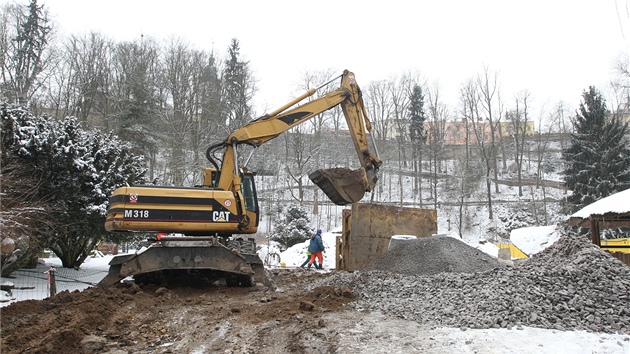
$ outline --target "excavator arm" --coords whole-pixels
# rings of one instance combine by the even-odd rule
[[[340,105],[344,114],[360,163],[359,169],[351,170],[343,168],[321,169],[310,174],[309,178],[322,189],[333,202],[339,205],[347,205],[361,200],[365,192],[373,190],[377,179],[377,173],[382,161],[375,155],[370,152],[367,137],[371,127],[363,102],[361,90],[357,84],[353,73],[345,70],[341,76],[341,87],[322,96],[293,108],[292,107],[314,94],[320,88],[328,84],[324,84],[305,93],[271,113],[265,115],[235,130],[224,143],[225,150],[217,187],[226,190],[239,190],[240,179],[237,163],[237,144],[248,144],[256,147],[276,137],[282,133],[300,124],[321,113]]]

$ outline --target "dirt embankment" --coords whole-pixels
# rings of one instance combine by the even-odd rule
[[[309,293],[303,290],[307,283],[327,274],[298,269],[272,271],[269,276],[278,288],[274,291],[258,286],[254,288],[231,288],[221,284],[200,287],[193,284],[171,288],[148,285],[123,284],[108,289],[90,288],[82,292],[63,292],[52,298],[39,301],[32,300],[19,302],[2,309],[2,353],[88,353],[95,352],[132,353],[249,352],[266,353],[291,351],[305,353],[316,347],[329,351],[334,343],[318,339],[315,332],[327,326],[322,315],[343,310],[346,303],[353,299],[349,289],[335,289],[331,287],[320,287]]]

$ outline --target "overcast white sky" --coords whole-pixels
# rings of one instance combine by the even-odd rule
[[[614,76],[613,63],[622,51],[628,53],[630,46],[630,21],[628,15],[628,0],[572,1],[568,0],[488,1],[450,0],[428,1],[390,0],[386,1],[322,0],[308,2],[269,0],[196,1],[122,0],[95,1],[75,0],[40,0],[40,4],[46,4],[64,34],[78,34],[97,31],[119,40],[133,40],[143,35],[163,39],[173,36],[184,38],[197,49],[212,50],[224,56],[231,38],[239,39],[243,58],[249,61],[258,83],[257,110],[277,108],[302,91],[295,90],[305,71],[321,71],[329,69],[339,72],[346,68],[354,72],[360,85],[365,86],[371,81],[387,79],[410,71],[419,73],[430,82],[438,82],[446,102],[456,107],[459,89],[465,80],[481,73],[485,64],[498,73],[503,100],[511,103],[516,92],[529,89],[534,104],[540,106],[547,102],[551,105],[562,99],[573,108],[580,102],[582,91],[592,84],[603,90]]]

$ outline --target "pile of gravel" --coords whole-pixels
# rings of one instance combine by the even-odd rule
[[[363,269],[365,271],[380,270],[410,275],[430,275],[444,272],[463,273],[481,272],[491,270],[500,266],[497,259],[455,238],[442,236],[437,237],[413,239],[402,241],[396,244],[387,252]]]
[[[340,272],[311,286],[331,285],[336,287],[349,286],[359,299],[351,305],[358,310],[379,310],[386,314],[432,326],[444,326],[465,328],[510,328],[524,326],[563,330],[582,330],[597,332],[630,334],[630,268],[592,244],[583,236],[565,231],[558,241],[528,260],[513,267],[500,266],[491,270],[472,272],[445,272],[429,275],[409,273],[410,265],[405,266],[403,271],[394,264],[385,264],[387,258],[391,262],[408,262],[394,257],[379,259],[381,270],[377,263],[360,272]],[[460,260],[451,259],[451,268],[456,269],[470,261],[465,254]],[[432,256],[419,254],[419,258]]]

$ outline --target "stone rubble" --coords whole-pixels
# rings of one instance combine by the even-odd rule
[[[560,239],[543,251],[514,266],[505,266],[469,249],[477,250],[458,240],[437,239],[408,245],[402,249],[398,245],[360,272],[340,272],[311,286],[330,285],[336,287],[348,286],[359,299],[351,304],[357,310],[379,311],[392,316],[415,321],[429,326],[485,329],[492,328],[519,328],[523,326],[563,330],[583,330],[591,332],[630,334],[630,268],[589,242],[586,238],[569,231],[563,231]],[[440,250],[440,242],[444,244],[447,253]]]
[[[436,237],[413,239],[402,241],[396,244],[386,253],[365,267],[363,271],[376,270],[381,270],[410,275],[431,275],[446,272],[463,273],[473,270],[477,272],[491,270],[500,266],[496,258],[461,241],[452,237],[440,236]]]

